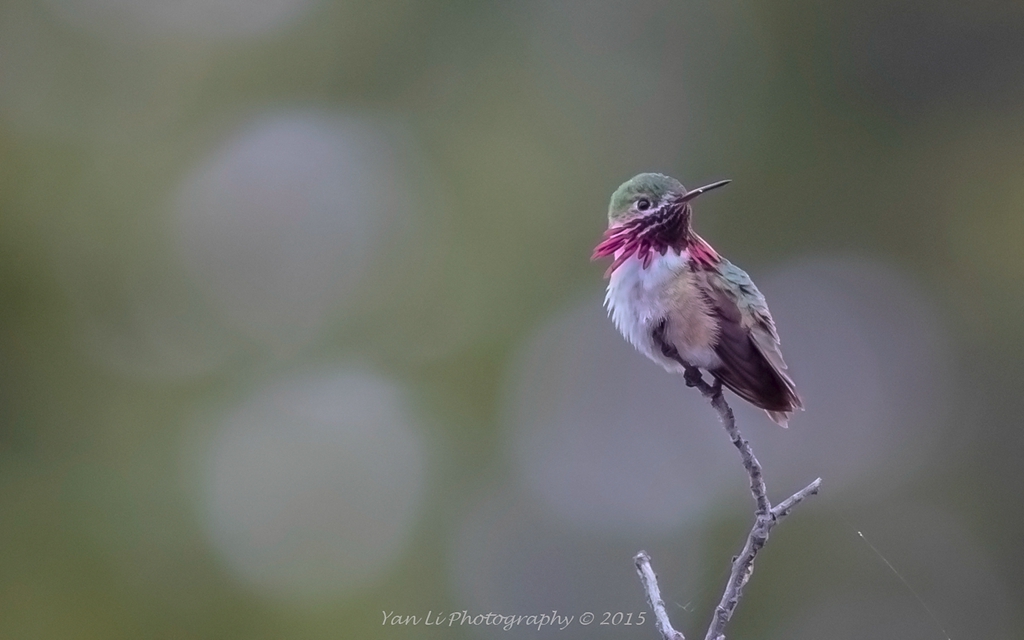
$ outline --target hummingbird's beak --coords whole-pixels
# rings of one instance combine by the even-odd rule
[[[680,202],[687,202],[709,191],[723,186],[731,182],[731,180],[726,179],[709,184],[690,191],[683,195]]]

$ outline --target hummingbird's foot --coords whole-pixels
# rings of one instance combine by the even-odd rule
[[[686,366],[684,370],[684,381],[687,387],[698,387],[704,382],[700,370],[696,367],[690,366]]]

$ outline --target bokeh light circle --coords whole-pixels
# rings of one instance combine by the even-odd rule
[[[741,401],[732,402],[738,419],[753,442],[769,477],[780,491],[794,491],[820,475],[831,491],[864,483],[879,482],[891,488],[911,477],[933,449],[944,429],[950,404],[952,359],[938,310],[921,287],[894,267],[862,255],[807,256],[755,278],[773,313],[782,341],[782,350],[807,409],[794,415],[787,430],[772,428],[764,413]]]
[[[669,374],[638,353],[618,335],[603,309],[597,294],[549,319],[524,345],[507,380],[506,415],[512,455],[523,483],[557,516],[582,528],[610,531],[666,531],[700,518],[722,486],[742,490],[743,482],[727,438],[707,404],[684,385],[681,377]]]
[[[270,596],[286,600],[319,601],[337,597],[380,579],[395,563],[407,543],[421,507],[426,466],[425,446],[399,387],[377,375],[357,370],[336,370],[289,375],[260,388],[234,409],[218,428],[210,446],[204,489],[204,521],[212,546],[239,580]]]
[[[347,306],[358,287],[367,265],[378,250],[389,221],[406,212],[405,183],[391,155],[393,141],[373,122],[359,117],[302,109],[260,116],[248,122],[209,157],[192,170],[181,185],[177,200],[180,245],[183,262],[227,324],[279,351],[289,351],[309,341],[338,308]]]

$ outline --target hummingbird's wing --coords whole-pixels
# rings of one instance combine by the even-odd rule
[[[723,259],[714,269],[703,270],[703,289],[720,326],[715,351],[722,363],[721,367],[710,372],[740,397],[767,411],[773,420],[784,426],[789,413],[803,406],[793,382],[786,372],[787,367],[782,357],[779,338],[765,299],[745,272]]]

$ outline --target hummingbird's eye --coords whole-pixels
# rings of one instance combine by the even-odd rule
[[[636,203],[636,208],[640,211],[645,211],[651,208],[651,203],[649,199],[645,198],[640,198]]]

